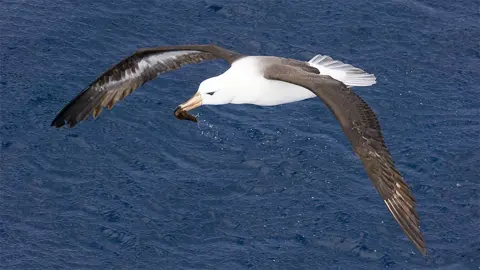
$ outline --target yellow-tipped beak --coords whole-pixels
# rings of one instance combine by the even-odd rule
[[[196,93],[193,97],[186,101],[186,102],[179,105],[174,112],[175,117],[178,119],[184,120],[183,119],[192,121],[197,122],[197,119],[193,116],[187,113],[189,111],[193,109],[202,105],[202,98],[200,94]]]

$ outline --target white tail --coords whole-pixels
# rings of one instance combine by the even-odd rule
[[[319,54],[312,58],[308,63],[319,70],[321,75],[328,75],[337,80],[342,82],[348,86],[370,86],[376,83],[376,77],[372,74],[370,74],[360,69],[333,59],[331,57]]]

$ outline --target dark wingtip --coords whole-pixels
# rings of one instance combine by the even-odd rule
[[[63,110],[59,113],[58,113],[54,120],[51,123],[51,127],[60,128],[64,126],[71,127],[75,125],[74,123],[72,126],[72,121],[66,118],[64,112],[66,110]]]
[[[419,250],[422,255],[426,258],[428,258],[428,253],[425,240],[423,238],[423,233],[422,236],[422,240],[421,245],[416,245],[418,250]]]
[[[60,128],[64,126],[70,128],[74,127],[78,122],[74,117],[72,120],[72,118],[65,114],[65,109],[58,113],[57,115],[53,121],[51,123],[51,127]]]
[[[52,127],[59,128],[63,126],[63,124],[59,123],[58,118],[57,116],[53,121],[52,121],[50,126]]]
[[[97,106],[102,99],[105,95],[105,93],[96,91],[87,91],[92,88],[87,88],[79,94],[74,98],[66,105],[62,109],[56,116],[52,122],[50,126],[58,128],[65,126],[71,128],[78,124],[78,122],[86,119],[91,113],[93,107]]]
[[[426,248],[422,248],[424,249],[420,249],[420,251],[425,258],[428,258],[428,253]]]
[[[52,122],[50,126],[52,127],[59,128],[63,126],[65,124],[63,123],[62,122],[57,119],[59,118],[55,118]]]

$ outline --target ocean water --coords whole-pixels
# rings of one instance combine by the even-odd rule
[[[91,1],[0,0],[0,269],[444,269],[480,269],[480,4],[479,0],[295,1],[195,1],[191,0]],[[187,43],[214,43],[246,54],[275,55],[307,60],[319,53],[350,63],[377,75],[377,85],[354,89],[377,113],[388,146],[398,167],[413,190],[429,253],[427,260],[419,254],[400,229],[375,190],[330,111],[316,99],[273,107],[246,105],[207,106],[197,109],[199,124],[175,120],[173,110],[193,94],[203,79],[220,74],[228,65],[220,61],[189,66],[163,76],[145,85],[97,119],[84,122],[72,129],[54,129],[49,126],[57,112],[75,95],[105,70],[138,48]]]

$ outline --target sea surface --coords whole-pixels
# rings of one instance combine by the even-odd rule
[[[82,0],[0,0],[0,269],[405,269],[480,269],[480,2],[476,0],[297,1],[129,0],[102,1]],[[173,115],[174,108],[193,94],[202,80],[223,72],[229,65],[219,61],[189,66],[161,76],[143,86],[110,111],[104,110],[99,119],[86,121],[71,129],[54,129],[49,124],[66,103],[104,71],[139,48],[187,43],[214,43],[246,54],[285,56],[307,61],[316,54],[325,54],[375,74],[378,83],[371,87],[353,88],[377,113],[388,146],[399,169],[413,190],[429,254],[423,258],[403,233],[374,188],[331,112],[317,98],[269,108],[249,105],[203,106],[195,110],[200,123],[178,121]]]

